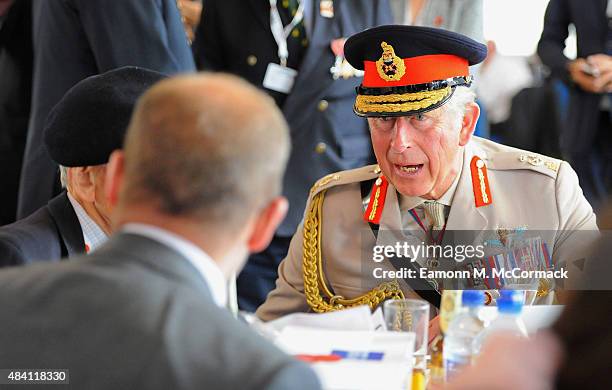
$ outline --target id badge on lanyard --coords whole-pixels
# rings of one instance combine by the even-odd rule
[[[298,73],[295,69],[287,68],[287,61],[289,54],[288,50],[287,39],[294,28],[303,20],[304,14],[304,3],[300,2],[299,6],[292,20],[288,25],[284,27],[277,6],[277,0],[269,0],[270,4],[270,24],[272,34],[278,47],[278,56],[281,64],[270,63],[267,68],[263,83],[264,87],[275,91],[288,94],[292,89]]]

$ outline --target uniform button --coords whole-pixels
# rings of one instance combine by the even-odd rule
[[[316,153],[321,154],[325,153],[326,149],[327,149],[327,145],[323,142],[320,142],[316,145],[315,149]]]
[[[327,100],[321,100],[318,105],[318,110],[321,111],[325,111],[328,107],[329,104]]]
[[[251,66],[254,66],[257,62],[257,57],[253,55],[249,55],[247,58],[247,64]]]

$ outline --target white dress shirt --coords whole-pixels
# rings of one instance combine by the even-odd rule
[[[121,232],[144,236],[167,246],[176,251],[189,260],[202,276],[207,285],[216,304],[221,307],[226,307],[227,303],[227,282],[221,270],[209,255],[197,246],[184,238],[178,235],[156,226],[137,223],[130,223],[123,226]]]
[[[104,231],[99,226],[87,213],[83,208],[78,201],[76,201],[68,192],[67,194],[70,202],[77,216],[83,235],[85,245],[86,253],[88,253],[99,247],[107,241],[108,237]]]

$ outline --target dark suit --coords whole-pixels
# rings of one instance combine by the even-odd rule
[[[65,192],[63,192],[27,218],[18,221],[12,224],[0,227],[0,267],[27,264],[40,261],[55,261],[85,252],[85,247],[82,230],[76,214]]]
[[[214,303],[204,279],[189,261],[168,247],[142,236],[119,233],[105,245],[86,257],[55,265],[39,265],[0,273],[0,314],[11,321],[4,321],[0,339],[0,368],[59,367],[70,369],[70,387],[79,389],[319,389],[318,379],[308,367],[284,354]]]
[[[44,122],[49,111],[57,103],[67,90],[86,77],[127,65],[139,66],[169,74],[194,70],[194,64],[175,0],[124,0],[118,1],[96,0],[34,0],[33,7],[35,60],[32,99],[32,113],[25,152],[19,198],[18,218],[25,217],[46,203],[57,191],[57,168],[50,158],[43,144],[42,137]]]
[[[599,202],[606,197],[606,186],[612,184],[603,182],[607,175],[612,176],[612,172],[594,172],[592,167],[604,168],[611,165],[612,153],[610,141],[610,116],[600,114],[600,104],[603,95],[589,93],[572,84],[567,69],[569,59],[563,55],[569,24],[575,24],[577,40],[577,56],[581,58],[600,53],[606,53],[606,43],[610,38],[610,28],[606,15],[607,0],[551,0],[546,11],[544,29],[538,47],[538,53],[543,63],[551,69],[553,76],[564,80],[571,86],[567,120],[561,136],[561,151],[578,173],[585,195],[596,208]],[[595,150],[605,147],[598,161],[593,161]]]
[[[0,175],[2,182],[0,189],[0,225],[8,224],[15,221],[16,216],[19,179],[29,120],[32,82],[32,65],[33,61],[32,44],[32,23],[31,0],[17,0],[10,7],[5,20],[0,25]]]
[[[290,206],[287,216],[277,231],[277,235],[267,253],[250,258],[238,281],[241,308],[253,311],[274,286],[278,264],[286,254],[290,239],[302,217],[310,187],[321,177],[332,172],[363,166],[374,161],[366,120],[355,115],[352,110],[355,97],[355,87],[361,83],[361,77],[333,80],[330,69],[334,64],[335,56],[330,47],[331,40],[349,36],[370,27],[393,22],[387,0],[337,0],[333,2],[334,18],[320,16],[319,1],[311,0],[306,10],[306,20],[311,22],[312,28],[308,30],[309,44],[298,67],[299,72],[291,93],[282,102],[281,109],[290,126],[292,145],[292,151],[284,179],[284,194],[289,200]],[[261,87],[269,63],[279,63],[277,46],[270,29],[270,3],[266,0],[204,0],[201,20],[193,46],[199,68],[234,73]],[[279,102],[278,95],[266,89]],[[289,62],[293,59],[290,51]]]

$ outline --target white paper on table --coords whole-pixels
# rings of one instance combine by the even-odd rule
[[[278,332],[282,331],[286,326],[296,326],[323,329],[331,329],[351,331],[370,331],[376,329],[369,306],[363,305],[353,308],[325,313],[294,313],[265,323],[265,326],[273,329]]]
[[[337,362],[321,362],[312,364],[325,389],[407,389],[410,383],[412,368],[412,358],[415,336],[412,332],[361,331],[327,330],[290,326],[286,326],[276,340],[276,344],[282,349],[289,354],[327,355],[336,350],[355,352],[381,352],[385,355],[381,361],[343,359]]]

